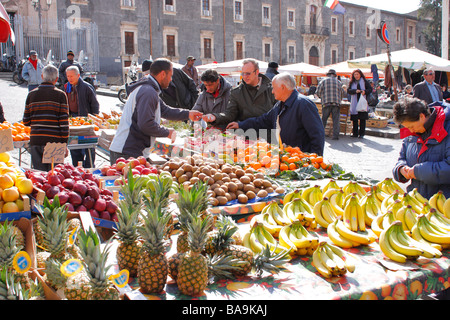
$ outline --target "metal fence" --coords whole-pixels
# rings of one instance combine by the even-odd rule
[[[75,60],[80,59],[80,54],[82,59],[81,63],[85,71],[99,71],[99,56],[98,33],[98,26],[94,23],[85,23],[76,28],[69,27],[68,20],[42,19],[41,26],[53,26],[53,30],[40,31],[39,19],[32,17],[25,17],[17,14],[10,20],[16,37],[15,46],[9,41],[1,46],[1,52],[12,54],[15,52],[17,62],[24,58],[26,58],[30,50],[36,50],[41,59],[49,57],[54,63],[58,64],[67,58],[66,54],[68,50],[72,50],[75,54]]]

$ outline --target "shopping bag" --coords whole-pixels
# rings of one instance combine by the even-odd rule
[[[368,110],[368,104],[366,98],[363,96],[361,96],[357,104],[356,109],[357,112],[367,112]]]

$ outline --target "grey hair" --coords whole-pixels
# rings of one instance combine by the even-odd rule
[[[425,69],[424,69],[423,73],[425,74],[431,72],[434,74],[435,73],[433,69],[434,68],[429,67]]]
[[[294,90],[296,87],[296,83],[295,79],[293,75],[287,72],[284,72],[277,75],[273,78],[272,82],[279,82],[284,85],[285,85],[288,90]]]
[[[52,83],[56,81],[58,79],[59,73],[58,68],[52,65],[47,65],[47,66],[43,68],[42,74],[42,78],[44,82],[48,82]]]
[[[248,58],[244,60],[243,59],[242,65],[244,65],[248,63],[249,63],[253,64],[256,70],[259,70],[259,64],[257,60],[252,58]]]
[[[66,74],[67,72],[68,71],[74,71],[78,76],[80,73],[79,68],[76,66],[71,66],[66,69]]]

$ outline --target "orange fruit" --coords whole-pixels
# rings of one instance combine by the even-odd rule
[[[281,163],[280,165],[280,169],[281,171],[285,171],[289,170],[288,164],[287,166],[285,163]]]
[[[19,199],[19,195],[20,196],[18,188],[13,186],[14,187],[7,188],[3,190],[2,195],[2,199],[6,202],[14,202]]]
[[[369,291],[365,291],[360,298],[360,300],[378,300],[378,298],[373,292]]]
[[[2,174],[1,176],[0,174],[0,188],[2,189],[6,189],[11,187],[14,186],[14,181],[12,177],[6,174]]]
[[[14,202],[6,202],[5,204],[4,202],[2,209],[2,213],[10,213],[19,212],[20,210],[18,205]]]
[[[297,169],[297,165],[294,163],[290,163],[289,166],[289,170],[296,170]]]

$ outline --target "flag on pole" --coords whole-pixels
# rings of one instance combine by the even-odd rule
[[[324,4],[324,6],[329,7],[327,8],[333,9],[339,4],[339,0],[326,0]]]
[[[339,3],[336,3],[338,4],[334,7],[333,12],[335,14],[345,14],[346,11],[344,7]]]

